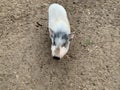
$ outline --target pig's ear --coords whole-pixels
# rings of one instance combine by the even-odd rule
[[[75,33],[74,32],[68,35],[69,40],[72,40],[74,37]]]
[[[49,28],[50,39],[52,36],[53,38],[54,32],[53,30]]]

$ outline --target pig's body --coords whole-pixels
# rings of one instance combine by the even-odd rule
[[[52,42],[51,49],[53,58],[59,59],[63,57],[68,51],[71,37],[72,36],[70,31],[70,27],[66,11],[61,5],[57,4],[53,3],[55,4],[51,4],[49,7],[48,13],[49,15],[48,14],[49,18],[48,16],[49,21],[48,21],[50,36]]]
[[[55,32],[62,31],[68,34],[70,34],[70,27],[69,22],[67,16],[67,14],[65,10],[61,5],[57,4],[52,4],[51,6],[50,4],[49,11],[49,28],[53,30]]]

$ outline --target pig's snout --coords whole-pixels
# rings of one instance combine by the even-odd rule
[[[58,60],[60,60],[60,57],[57,56],[53,56],[53,59]]]

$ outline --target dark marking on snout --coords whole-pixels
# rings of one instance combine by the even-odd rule
[[[58,60],[60,60],[60,57],[54,56],[53,55],[53,59]]]

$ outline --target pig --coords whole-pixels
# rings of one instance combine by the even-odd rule
[[[70,25],[68,19],[67,13],[63,6],[61,6],[61,5],[57,3],[54,3],[50,5],[48,11],[48,21],[49,35],[52,43],[51,45],[51,49],[52,53],[51,53],[53,58],[57,60],[59,60],[65,56],[69,49],[70,43],[70,42],[74,36],[74,33],[71,33],[70,29]]]

